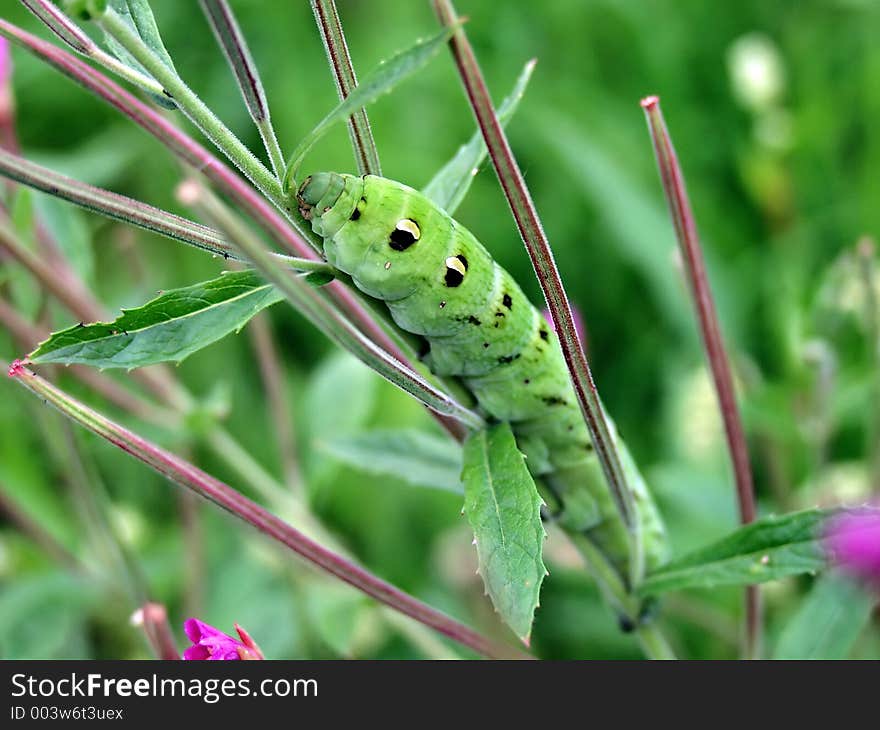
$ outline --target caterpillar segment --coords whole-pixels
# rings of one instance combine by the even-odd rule
[[[419,192],[400,183],[372,175],[359,176],[322,172],[305,179],[297,194],[298,208],[324,242],[324,253],[329,263],[351,276],[356,286],[369,296],[384,301],[398,327],[423,337],[429,347],[424,362],[438,375],[459,377],[488,417],[509,422],[531,473],[536,477],[562,528],[586,534],[624,577],[627,573],[629,542],[610,495],[577,402],[555,333],[512,278],[468,230]],[[611,424],[635,498],[644,538],[646,567],[655,567],[666,559],[667,543],[661,519],[639,471]]]

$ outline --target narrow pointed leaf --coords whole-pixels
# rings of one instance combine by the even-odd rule
[[[289,190],[293,187],[299,167],[305,156],[311,149],[335,123],[346,120],[355,113],[392,89],[406,78],[420,69],[437,54],[440,49],[451,36],[456,28],[445,28],[428,39],[418,41],[415,45],[384,62],[365,76],[359,85],[344,99],[303,139],[290,158],[284,180],[284,189]]]
[[[819,571],[828,564],[821,543],[821,528],[831,511],[816,509],[764,518],[736,530],[713,544],[672,561],[648,576],[639,588],[640,595],[650,595],[672,590],[691,588],[710,588],[718,586],[758,584],[790,575]]]
[[[167,292],[139,308],[127,310],[113,322],[78,325],[53,334],[29,356],[33,363],[80,363],[102,368],[133,368],[163,362],[180,362],[191,354],[211,344],[233,331],[238,331],[258,312],[282,299],[282,295],[255,272],[247,271],[225,273],[216,279]]]
[[[868,623],[878,599],[847,576],[830,573],[820,578],[782,633],[774,655],[774,659],[789,660],[818,659],[846,659],[861,632]]]
[[[528,644],[535,610],[538,605],[541,584],[547,572],[541,557],[545,533],[540,517],[541,499],[508,423],[501,423],[472,434],[465,443],[462,477],[465,493],[464,511],[474,532],[480,572],[488,594],[500,616],[523,641]]]
[[[482,133],[478,129],[468,142],[460,147],[456,153],[422,190],[424,194],[452,215],[462,202],[480,166],[487,156],[488,152]],[[510,95],[503,100],[497,111],[498,120],[504,125],[513,116],[524,94],[537,61],[533,58],[524,67]]]
[[[161,38],[148,0],[108,0],[107,11],[116,13],[122,18],[164,64],[174,71],[174,64]],[[121,62],[130,68],[148,77],[152,75],[115,39],[105,32],[104,39],[107,49]],[[165,95],[150,93],[151,98],[164,107],[170,109],[176,108],[174,102]]]
[[[317,444],[317,448],[322,449],[344,463],[368,473],[391,476],[415,486],[435,488],[461,494],[463,490],[461,482],[462,460],[461,446],[447,439],[418,430],[377,430],[355,436],[334,438]]]

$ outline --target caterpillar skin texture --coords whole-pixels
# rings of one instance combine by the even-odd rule
[[[306,179],[297,193],[298,208],[324,242],[324,253],[329,263],[350,275],[358,288],[371,297],[384,301],[398,327],[424,337],[430,349],[423,359],[436,375],[459,377],[489,417],[510,422],[531,473],[543,484],[548,506],[565,529],[584,532],[624,575],[628,557],[628,537],[611,499],[570,381],[556,335],[509,274],[499,266],[472,234],[421,193],[395,181],[369,175],[361,177],[334,173],[318,173]],[[637,507],[644,534],[647,568],[665,560],[666,540],[661,520],[642,478],[621,441],[622,459],[635,493]]]

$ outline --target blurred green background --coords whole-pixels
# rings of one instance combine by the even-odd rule
[[[724,331],[735,359],[762,513],[868,499],[873,366],[866,323],[866,287],[853,254],[858,238],[880,231],[880,6],[872,0],[713,3],[697,0],[550,0],[541,3],[458,0],[495,101],[505,96],[528,58],[540,60],[509,134],[544,221],[569,293],[586,322],[588,353],[602,397],[658,495],[677,551],[696,546],[736,526],[736,510],[724,446],[639,100],[658,93],[688,181]],[[246,627],[270,657],[420,657],[460,651],[400,624],[353,591],[292,563],[289,555],[207,504],[194,507],[158,476],[91,437],[71,430],[34,398],[8,381],[0,383],[0,487],[20,512],[49,532],[91,572],[66,567],[7,519],[0,524],[0,655],[7,657],[146,657],[150,649],[127,619],[134,609],[132,570],[168,608],[180,639],[182,618],[193,614],[228,631],[234,620]],[[293,311],[280,304],[268,313],[284,369],[305,492],[316,514],[363,563],[381,576],[487,632],[499,631],[474,569],[475,558],[458,497],[340,465],[321,446],[330,439],[380,428],[436,429],[421,407],[334,348]],[[19,140],[26,156],[72,176],[189,216],[173,196],[182,171],[158,143],[107,106],[16,48],[13,79]],[[62,373],[64,386],[243,490],[240,477],[204,443],[218,418],[266,470],[281,479],[281,464],[252,343],[246,331],[192,356],[174,371],[205,406],[181,428],[157,429],[126,417]],[[110,311],[140,304],[162,290],[216,277],[224,262],[159,237],[125,228],[35,194],[28,201],[47,221],[76,268]],[[282,146],[288,153],[336,101],[336,94],[308,2],[232,1],[260,69]],[[369,109],[385,175],[420,188],[473,132],[474,124],[448,53]],[[547,546],[550,570],[536,619],[533,649],[543,657],[638,657],[636,642],[621,633],[559,534]],[[196,2],[153,1],[160,31],[182,77],[260,155],[260,141]],[[355,66],[362,73],[437,27],[428,2],[338,0]],[[742,591],[731,589],[675,595],[664,603],[664,624],[681,655],[698,658],[735,657]],[[481,171],[456,217],[475,233],[537,302],[541,293],[491,168]],[[3,262],[0,293],[28,318],[60,328],[76,321],[42,296],[20,268]],[[806,578],[766,586],[769,648],[810,583]],[[309,156],[304,169],[354,171],[347,133],[341,126]],[[44,37],[50,35],[26,11],[7,1],[1,15]],[[879,656],[876,628],[857,643],[857,656]],[[10,361],[23,349],[0,330],[0,357]],[[118,540],[136,566],[125,570],[112,545]]]

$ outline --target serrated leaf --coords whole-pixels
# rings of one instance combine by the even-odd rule
[[[461,482],[462,456],[460,447],[450,440],[412,429],[402,430],[376,430],[353,436],[335,438],[315,444],[317,448],[325,450],[337,459],[351,466],[369,473],[392,476],[415,486],[435,488],[462,494],[463,490]]]
[[[289,191],[293,185],[300,165],[306,155],[311,149],[335,123],[346,120],[361,108],[370,104],[408,77],[423,67],[442,47],[455,31],[457,27],[445,28],[430,38],[417,41],[413,46],[395,55],[371,71],[359,82],[358,86],[327,115],[299,144],[289,159],[284,178],[284,189]]]
[[[782,633],[773,658],[783,660],[826,659],[843,659],[848,656],[859,635],[871,618],[877,599],[847,576],[829,573],[817,580],[809,594]]]
[[[546,572],[542,557],[545,533],[540,516],[541,499],[508,423],[504,422],[471,434],[464,445],[462,478],[465,492],[464,511],[474,532],[480,571],[488,594],[500,616],[523,641],[528,644],[535,610],[538,606],[540,589]]]
[[[716,586],[757,584],[791,575],[818,571],[826,566],[826,559],[821,544],[821,526],[833,511],[813,509],[780,516],[766,517],[736,530],[719,541],[668,563],[649,575],[639,588],[639,593],[644,596],[688,588],[711,588]]]
[[[168,361],[179,362],[191,354],[209,345],[233,331],[237,331],[261,310],[281,300],[282,296],[254,271],[228,272],[213,280],[166,292],[157,298],[138,308],[127,310],[113,322],[78,325],[53,334],[30,355],[30,360],[36,363],[80,363],[102,368],[133,368]]]
[[[110,11],[116,12],[132,29],[160,60],[171,69],[175,69],[172,59],[163,43],[148,0],[108,0],[107,4]],[[123,63],[147,77],[153,77],[118,41],[105,32],[105,42],[109,50]],[[176,109],[176,104],[168,97],[151,92],[149,96],[162,106],[169,109]]]
[[[456,153],[422,190],[423,194],[452,215],[462,202],[481,164],[485,159],[488,153],[482,134],[478,129],[468,142],[460,147]],[[524,94],[536,63],[534,59],[526,64],[509,96],[504,99],[497,110],[498,119],[504,125],[514,114]]]

